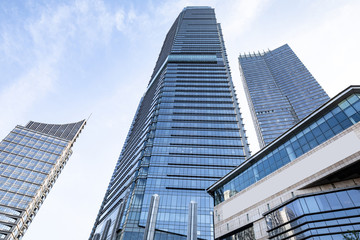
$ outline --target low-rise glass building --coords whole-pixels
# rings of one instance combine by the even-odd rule
[[[210,187],[208,191],[214,198],[215,207],[214,211],[215,231],[215,239],[233,239],[242,236],[248,236],[244,239],[261,239],[265,238],[274,239],[342,239],[343,235],[349,231],[360,231],[360,86],[351,86],[340,93],[297,124]]]

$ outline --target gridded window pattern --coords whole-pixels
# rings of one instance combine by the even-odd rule
[[[287,203],[279,208],[266,214],[265,218],[266,220],[269,238],[278,240],[290,238],[293,239],[305,239],[309,238],[316,239],[322,239],[339,240],[344,239],[343,234],[355,231],[360,231],[360,189],[356,188],[342,191],[324,193],[316,195],[300,197]]]
[[[0,155],[1,159],[0,168],[0,203],[7,206],[15,207],[25,209],[31,200],[31,197],[35,196],[42,183],[60,156],[62,152],[67,145],[69,141],[53,138],[55,137],[47,136],[28,130],[29,129],[18,126],[0,143]]]
[[[51,131],[52,128],[50,124],[46,124],[31,122],[26,127],[18,126],[10,132],[0,144],[0,231],[4,235],[0,235],[0,239],[18,239],[17,234],[22,234],[22,227],[28,219],[28,215],[36,215],[29,207],[34,206],[38,203],[34,199],[45,196],[39,196],[40,192],[47,188],[48,180],[52,172],[60,167],[61,159],[66,159],[66,155],[65,150],[69,155],[71,153],[68,147],[71,142],[69,139],[56,137],[61,129],[75,131],[78,133],[85,121],[82,121],[77,123],[61,125],[51,125],[58,126],[56,131]],[[45,126],[39,131],[33,129],[40,126]],[[46,127],[47,134],[43,133]],[[53,173],[51,177],[55,177]]]
[[[292,50],[287,44],[286,44],[274,50],[262,53],[240,55],[239,60],[242,78],[247,96],[260,145],[262,147],[271,142],[296,123],[305,117],[321,105],[330,99],[328,96]]]
[[[152,194],[159,194],[159,209],[157,218],[155,236],[155,240],[170,239],[186,239],[188,219],[188,210],[190,201],[196,201],[198,205],[198,239],[213,239],[213,202],[205,189],[244,160],[250,155],[228,65],[220,27],[216,21],[214,10],[208,7],[185,8],[168,33],[147,90],[140,104],[111,181],[91,237],[103,235],[105,221],[114,211],[118,211],[117,205],[122,201],[126,202],[120,223],[116,230],[119,239],[130,240],[143,239]]]
[[[254,161],[249,167],[223,185],[216,189],[214,193],[215,204],[219,204],[228,198],[232,196],[280,168],[289,162],[295,159],[319,145],[339,133],[351,126],[360,121],[360,94],[353,94],[311,122],[310,122],[295,132],[289,134],[278,145],[271,148],[268,153]]]

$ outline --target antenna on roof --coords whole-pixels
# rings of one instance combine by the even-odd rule
[[[86,120],[86,122],[89,120],[92,115],[92,114],[91,112],[89,116]]]

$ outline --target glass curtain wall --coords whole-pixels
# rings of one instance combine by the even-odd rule
[[[0,239],[10,240],[20,239],[23,235],[46,197],[61,171],[72,153],[71,148],[75,140],[86,123],[84,120],[76,123],[60,125],[58,124],[48,124],[33,122],[29,122],[26,127],[20,126],[16,126],[0,144]]]
[[[251,111],[259,142],[261,147],[265,146],[317,108],[329,100],[328,96],[322,88],[289,46],[286,44],[272,51],[244,54],[239,57],[240,70],[245,90]]]
[[[188,7],[182,11],[167,35],[147,90],[142,100],[115,170],[90,239],[114,239],[135,240],[143,238],[152,194],[158,194],[160,199],[156,225],[155,239],[186,239],[189,202],[194,201],[198,203],[198,239],[213,239],[213,221],[212,217],[213,201],[206,191],[207,187],[244,161],[250,154],[231,77],[220,27],[216,20],[214,10],[209,7]]]

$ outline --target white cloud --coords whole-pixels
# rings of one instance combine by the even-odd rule
[[[328,93],[331,97],[350,85],[359,83],[359,80],[356,78],[360,61],[358,57],[360,54],[359,41],[360,43],[360,33],[356,28],[354,24],[360,22],[360,15],[358,14],[360,9],[360,2],[354,1],[346,4],[327,13],[319,22],[315,22],[311,25],[307,25],[291,39],[296,47],[295,51],[299,57],[309,69],[315,77]]]
[[[119,31],[123,31],[125,27],[126,26],[124,22],[125,16],[124,11],[122,10],[118,10],[115,15],[115,25],[117,30]]]
[[[4,89],[0,94],[0,101],[3,103],[10,103],[8,104],[3,104],[2,111],[3,113],[5,110],[5,115],[8,116],[16,115],[18,111],[24,111],[31,105],[33,101],[45,92],[51,89],[52,81],[55,77],[55,73],[49,64],[45,62],[39,63],[23,76],[19,78],[16,82],[9,86]]]
[[[40,14],[36,17],[30,16],[24,16],[18,29],[13,29],[9,27],[4,22],[1,26],[2,31],[0,41],[2,55],[1,60],[7,63],[16,62],[20,67],[20,71],[16,79],[2,79],[4,83],[0,93],[0,98],[3,105],[2,111],[2,115],[8,117],[0,119],[0,128],[6,125],[11,125],[34,107],[49,94],[53,91],[58,79],[60,61],[64,61],[64,55],[75,40],[80,47],[79,51],[90,51],[94,44],[107,44],[114,30],[121,30],[123,23],[122,11],[120,9],[114,12],[106,7],[103,1],[98,0],[90,1],[79,0],[67,5],[63,4],[59,4],[54,7],[39,5],[34,5],[34,10]],[[14,69],[9,69],[6,71],[14,71]],[[7,74],[12,76],[15,74]]]
[[[263,9],[267,7],[268,0],[244,0],[242,1],[234,0],[230,3],[225,5],[222,1],[216,1],[215,6],[218,21],[222,24],[223,31],[225,36],[225,39],[230,42],[235,40],[241,36],[244,32],[250,28],[252,24],[256,19]]]

